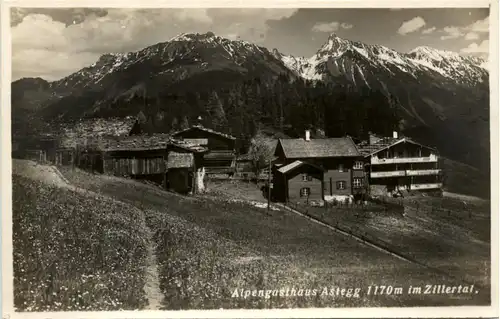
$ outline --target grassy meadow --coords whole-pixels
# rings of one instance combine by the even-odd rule
[[[141,212],[133,207],[80,194],[70,190],[52,186],[20,176],[13,176],[13,249],[14,271],[14,305],[18,311],[56,311],[125,310],[142,309],[147,302],[144,293],[144,264],[146,253],[144,237],[145,225],[138,222]]]
[[[489,292],[485,290],[473,295],[392,295],[368,296],[366,292],[369,285],[391,285],[395,287],[422,286],[426,284],[441,284],[454,285],[463,284],[462,280],[453,279],[444,274],[397,258],[360,243],[285,210],[266,210],[241,202],[232,202],[226,198],[181,196],[130,180],[90,174],[77,170],[66,169],[63,173],[70,182],[127,202],[141,208],[146,215],[147,224],[153,232],[160,275],[160,286],[164,296],[162,309],[268,308],[309,307],[384,306],[417,306],[476,305],[489,303]],[[268,299],[259,297],[239,298],[231,297],[235,289],[244,289],[270,290],[294,287],[308,289],[321,289],[325,287],[361,288],[358,298],[341,296],[273,297]]]

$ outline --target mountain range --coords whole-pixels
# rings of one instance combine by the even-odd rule
[[[12,100],[13,130],[22,133],[28,122],[31,126],[39,118],[39,123],[51,121],[66,122],[84,117],[121,116],[135,115],[143,107],[138,100],[151,98],[156,99],[158,104],[166,103],[166,94],[180,94],[197,91],[220,91],[237,83],[257,78],[261,81],[275,81],[280,77],[291,83],[297,82],[320,83],[336,86],[347,86],[362,90],[366,88],[379,91],[397,100],[401,120],[401,130],[407,135],[437,147],[444,155],[489,171],[489,73],[484,59],[426,47],[419,47],[407,53],[401,53],[380,45],[372,45],[344,39],[332,33],[313,56],[308,58],[291,56],[244,41],[233,41],[208,32],[203,34],[182,34],[167,41],[153,45],[136,52],[103,55],[93,64],[57,81],[49,82],[39,78],[23,78],[12,83]]]

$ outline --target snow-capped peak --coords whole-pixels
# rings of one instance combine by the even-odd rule
[[[331,33],[328,39],[323,45],[317,52],[317,54],[330,54],[339,55],[343,53],[350,46],[351,42],[342,38],[338,37],[335,33]]]
[[[417,58],[430,58],[434,60],[452,59],[456,59],[461,57],[458,53],[450,51],[436,49],[428,46],[419,46],[409,52],[409,55],[413,56]]]
[[[289,56],[280,56],[275,53],[276,57],[281,59],[288,67],[306,79],[325,79],[329,77],[329,73],[334,73],[338,76],[343,73],[347,73],[350,79],[352,74],[356,73],[366,82],[365,72],[377,73],[384,69],[394,76],[400,72],[415,78],[420,74],[428,72],[460,83],[472,84],[484,81],[487,70],[487,65],[484,60],[474,57],[462,56],[455,52],[436,49],[428,46],[420,46],[407,53],[402,53],[381,45],[372,45],[340,38],[337,34],[332,33],[314,56],[308,59]]]
[[[182,33],[173,37],[169,40],[168,41],[168,42],[175,41],[185,41],[190,39],[186,36],[188,34],[186,33]]]
[[[221,40],[226,39],[219,36],[217,36],[212,32],[208,31],[210,32],[202,33],[182,33],[170,39],[168,42],[183,41],[191,41],[195,40],[200,41],[206,41]]]

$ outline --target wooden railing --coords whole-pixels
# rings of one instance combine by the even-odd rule
[[[431,155],[427,157],[412,157],[390,158],[379,158],[375,156],[374,155],[371,159],[371,164],[389,164],[410,163],[420,163],[435,162],[439,161],[437,156],[432,154],[433,155]]]

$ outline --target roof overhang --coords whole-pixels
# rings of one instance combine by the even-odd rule
[[[365,158],[373,155],[389,148],[401,143],[406,142],[416,145],[435,151],[437,151],[435,148],[423,145],[424,144],[419,143],[405,137],[395,141],[395,142],[385,146],[377,150],[371,152],[365,155],[363,155]]]

